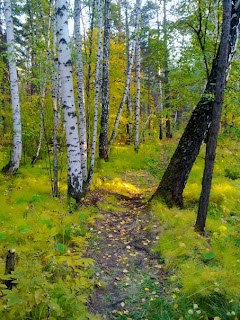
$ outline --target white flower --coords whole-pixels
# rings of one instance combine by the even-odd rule
[[[192,315],[194,312],[194,310],[193,309],[189,309],[188,312],[188,313]]]

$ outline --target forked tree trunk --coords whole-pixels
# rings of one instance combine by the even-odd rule
[[[69,33],[68,24],[67,0],[56,0],[56,9],[55,11],[57,22],[58,55],[59,59],[62,88],[62,105],[64,116],[66,131],[67,154],[68,164],[68,195],[73,198],[79,201],[82,195],[82,188],[83,184],[81,162],[80,144],[79,142],[78,127],[74,96],[73,82],[72,75],[72,68]]]
[[[89,170],[88,175],[86,188],[90,190],[92,180],[94,167],[96,151],[97,134],[98,120],[99,95],[101,86],[100,85],[100,68],[102,60],[102,28],[103,20],[102,18],[103,0],[98,0],[98,7],[97,11],[98,21],[98,44],[97,59],[96,63],[95,80],[95,87],[94,108],[94,119],[93,130],[92,145],[91,158]]]
[[[206,135],[212,119],[213,101],[215,92],[216,80],[216,69],[219,57],[219,52],[216,58],[213,62],[212,69],[204,92],[197,106],[194,110],[191,116],[184,132],[166,170],[156,191],[153,197],[161,197],[170,207],[174,204],[183,208],[183,192],[190,172],[198,154],[203,141]],[[229,44],[228,57],[228,66],[227,70],[229,70],[236,48],[238,40],[239,28],[240,6],[240,0],[234,0],[232,7],[232,15]]]
[[[222,108],[224,93],[226,77],[226,73],[228,62],[228,58],[229,36],[230,32],[231,12],[231,8],[232,0],[224,0],[223,5],[223,12],[222,33],[221,40],[219,48],[219,57],[216,68],[216,80],[215,101],[213,102],[212,121],[209,130],[208,135],[208,139],[206,148],[205,165],[202,184],[202,189],[195,228],[201,232],[204,232],[207,214],[207,212],[211,187],[214,164],[216,153],[217,141],[221,118]]]
[[[82,173],[83,177],[83,181],[87,181],[87,136],[86,119],[85,112],[84,81],[83,68],[82,49],[82,45],[80,25],[80,0],[75,0],[74,15],[74,29],[75,33],[76,55],[77,53],[76,62],[77,84],[78,99],[79,121],[80,143],[81,155]]]
[[[136,9],[137,11],[136,16],[139,17],[137,21],[136,30],[137,33],[136,38],[136,92],[136,103],[135,122],[135,142],[134,147],[136,152],[137,151],[139,146],[139,132],[140,112],[140,97],[141,91],[140,75],[141,67],[140,62],[141,58],[140,53],[140,34],[139,36],[140,29],[139,25],[140,21],[141,9],[141,0],[136,1]]]
[[[108,158],[108,133],[109,111],[109,61],[110,39],[110,0],[105,0],[105,13],[104,32],[104,36],[103,57],[103,61],[102,84],[102,106],[101,121],[99,141],[99,157],[107,162]]]
[[[11,6],[11,0],[4,0],[4,11],[6,23],[7,45],[9,65],[10,82],[11,94],[12,110],[13,116],[13,147],[10,162],[1,170],[7,174],[15,174],[18,170],[21,159],[22,147],[22,131],[21,126],[20,105],[19,101],[18,80],[16,67],[15,54],[14,41],[13,22]]]

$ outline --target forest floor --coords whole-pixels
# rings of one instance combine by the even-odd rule
[[[102,218],[97,220],[92,231],[93,236],[89,245],[88,256],[92,258],[95,262],[96,272],[94,276],[99,285],[95,290],[91,299],[88,305],[89,311],[94,314],[99,314],[108,319],[130,319],[135,318],[144,319],[144,306],[147,300],[151,301],[162,295],[164,288],[164,280],[167,275],[163,264],[159,263],[159,254],[154,254],[151,248],[158,239],[158,224],[151,224],[151,231],[148,227],[150,221],[150,217],[146,209],[146,199],[141,195],[131,197],[118,194],[104,194],[97,189],[91,196],[90,201],[96,202],[102,202],[104,197],[110,196],[110,200],[114,197],[117,201],[117,210],[111,210],[98,208]]]

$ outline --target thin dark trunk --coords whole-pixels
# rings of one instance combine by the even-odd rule
[[[169,64],[168,39],[167,29],[166,2],[168,0],[164,0],[163,7],[163,11],[164,15],[163,19],[163,23],[164,51],[164,77],[163,81],[164,85],[164,104],[166,109],[168,110],[172,107],[171,106],[169,102],[169,91],[170,93],[169,86]],[[171,123],[169,117],[169,115],[167,115],[166,126],[166,137],[168,138],[172,138],[171,127]]]
[[[205,228],[206,219],[212,180],[212,177],[216,152],[218,133],[220,126],[222,107],[226,77],[226,73],[228,60],[229,35],[230,31],[231,13],[231,0],[224,0],[223,5],[223,13],[222,34],[221,41],[219,49],[219,57],[216,68],[216,82],[215,101],[213,102],[212,121],[209,129],[207,146],[206,147],[205,165],[202,184],[202,190],[199,205],[197,218],[195,228],[201,232],[203,232]]]
[[[108,133],[109,111],[109,61],[110,39],[110,0],[105,0],[105,11],[104,34],[103,57],[103,62],[102,85],[102,103],[101,124],[99,140],[99,156],[101,159],[108,160]]]
[[[207,133],[212,118],[213,100],[215,92],[216,78],[216,68],[219,57],[219,52],[213,62],[212,69],[204,92],[197,106],[194,110],[191,116],[184,132],[180,140],[177,148],[172,158],[153,197],[161,197],[167,204],[171,206],[174,204],[181,207],[183,206],[183,196],[182,196],[189,174],[198,154],[204,138]],[[230,44],[228,54],[228,66],[227,70],[229,70],[236,48],[238,37],[240,10],[240,6],[238,6],[238,0],[233,1],[231,27],[229,43]]]
[[[87,101],[86,105],[87,109],[87,142],[88,150],[90,147],[90,90],[91,70],[92,66],[91,61],[92,56],[93,40],[93,32],[94,26],[95,8],[95,4],[96,0],[93,0],[92,11],[90,26],[90,33],[89,46],[88,65],[88,70],[86,84],[86,91]]]

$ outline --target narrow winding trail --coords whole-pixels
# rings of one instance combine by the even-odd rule
[[[151,247],[155,244],[158,238],[157,233],[157,225],[153,222],[149,224],[150,217],[145,209],[144,202],[141,196],[131,198],[117,194],[114,194],[118,202],[118,211],[108,211],[99,209],[102,218],[97,220],[92,231],[93,235],[92,239],[89,245],[88,256],[94,259],[96,272],[94,276],[99,285],[94,291],[88,306],[90,313],[102,315],[105,319],[145,319],[143,305],[161,295],[164,289],[164,278],[167,276],[162,264],[160,264],[158,255],[152,253]],[[100,194],[95,197],[101,197]]]

